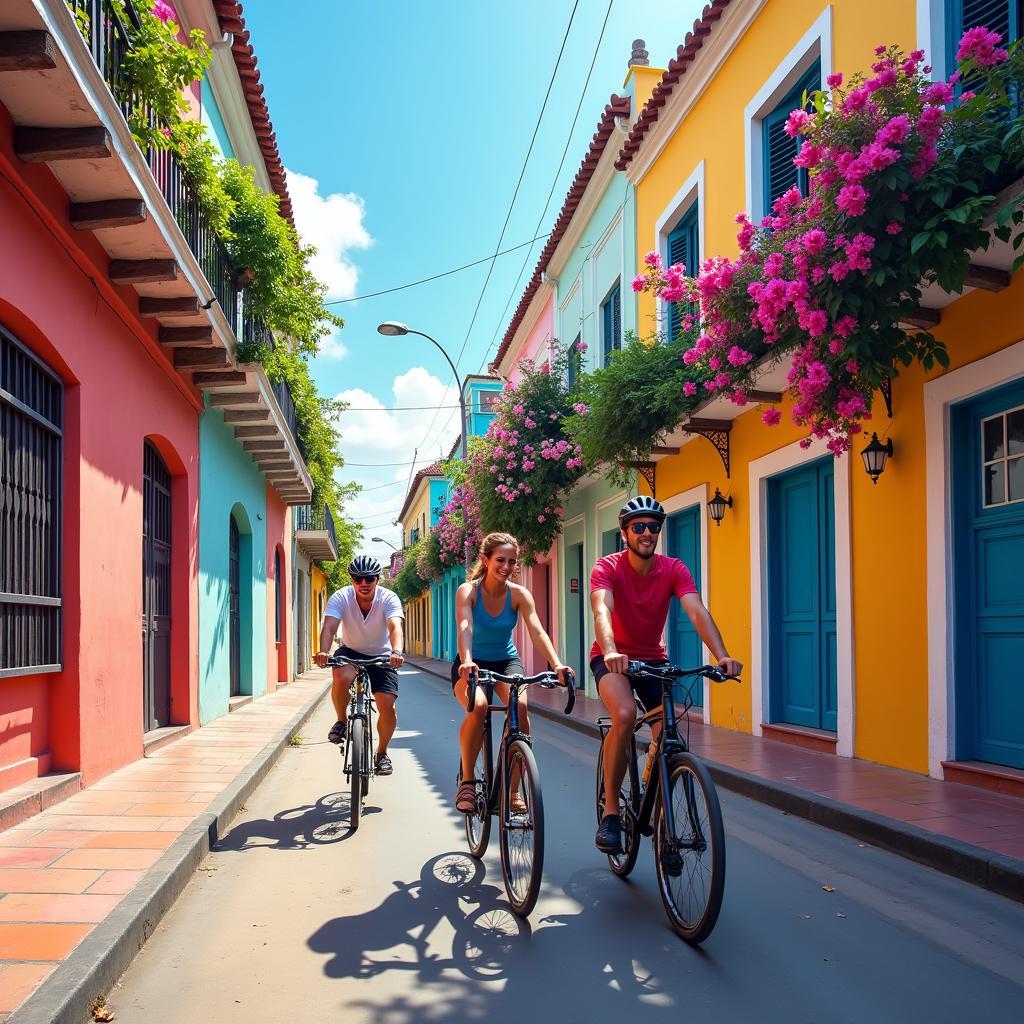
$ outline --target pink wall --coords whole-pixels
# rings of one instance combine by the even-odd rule
[[[0,108],[0,230],[8,258],[0,259],[0,322],[65,380],[63,541],[64,671],[53,675],[20,677],[0,684],[0,773],[0,788],[16,784],[17,776],[52,769],[81,770],[85,785],[142,755],[142,488],[144,439],[150,438],[161,452],[172,474],[172,721],[197,723],[198,643],[196,542],[198,525],[198,395],[173,370],[156,340],[156,322],[140,320],[134,289],[113,287],[106,277],[107,256],[91,234],[73,231],[67,220],[68,198],[46,167],[24,165],[12,155],[12,125],[5,110]]]
[[[290,680],[289,667],[289,654],[292,635],[290,544],[288,526],[290,519],[289,510],[272,486],[268,485],[266,491],[267,525],[266,535],[267,539],[267,641],[268,645],[267,666],[267,692],[273,692],[279,683],[286,683]],[[282,643],[275,643],[275,602],[283,600]],[[281,577],[283,594],[276,594],[274,582],[274,559],[277,548],[281,554]]]
[[[505,372],[512,383],[517,383],[521,376],[518,364],[523,358],[534,358],[539,366],[547,357],[547,342],[554,337],[554,314],[553,295],[550,294],[533,328],[529,331],[521,345],[511,350],[503,362],[512,368]]]

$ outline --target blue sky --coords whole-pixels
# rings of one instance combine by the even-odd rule
[[[320,249],[316,268],[336,299],[349,299],[439,273],[493,254],[575,0],[520,0],[516,4],[403,1],[387,4],[248,1],[244,7],[302,234]],[[347,476],[368,488],[346,511],[365,524],[365,534],[400,543],[400,531],[390,523],[402,504],[414,449],[424,464],[448,449],[459,431],[451,374],[441,355],[421,337],[383,338],[374,329],[382,320],[399,319],[439,339],[464,374],[479,371],[493,355],[544,242],[498,258],[471,331],[470,321],[488,270],[487,263],[432,283],[333,307],[347,322],[312,365],[319,387],[352,403],[341,422]],[[562,60],[502,245],[508,249],[550,229],[609,95],[622,87],[633,38],[645,38],[652,65],[664,67],[703,6],[695,0],[615,0],[563,167],[556,173],[608,7],[607,0],[579,0]],[[390,413],[382,410],[398,405],[428,408]],[[367,542],[366,549],[383,556],[388,548]]]

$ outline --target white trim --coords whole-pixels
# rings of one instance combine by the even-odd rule
[[[768,551],[767,482],[771,477],[816,460],[828,453],[824,440],[815,440],[806,451],[795,442],[749,463],[751,582],[751,668],[752,734],[761,735],[769,700],[768,660],[769,638],[767,574]],[[837,756],[852,757],[854,753],[855,714],[855,685],[852,609],[850,458],[843,456],[835,460],[834,493],[837,661]]]
[[[700,511],[700,543],[701,561],[700,584],[701,598],[706,607],[710,607],[709,539],[707,505],[708,486],[705,482],[673,496],[662,502],[668,516],[698,504]],[[710,693],[710,681],[703,679],[703,712],[705,724],[711,724]],[[710,655],[706,646],[702,643],[703,659],[706,664],[710,661]],[[665,538],[665,547],[667,547],[667,534],[662,534]]]
[[[645,135],[638,150],[625,170],[629,179],[635,186],[642,180],[674,137],[683,121],[701,98],[715,76],[723,66],[769,0],[734,0],[723,13],[718,24],[713,27],[710,36],[672,90],[654,125]]]
[[[752,221],[757,222],[767,213],[762,207],[762,185],[763,174],[762,147],[762,121],[778,104],[816,60],[820,58],[822,87],[832,71],[833,50],[832,37],[832,7],[829,3],[799,41],[779,64],[744,109],[744,151],[746,206]]]
[[[955,681],[953,677],[953,603],[952,490],[950,447],[950,406],[1014,380],[1024,379],[1024,340],[924,384],[924,400],[926,481],[926,529],[928,652],[928,753],[929,775],[943,779],[942,761],[955,757]]]
[[[926,51],[925,63],[933,67],[932,77],[935,81],[945,78],[946,48],[945,44],[946,28],[946,0],[916,0],[917,47]]]
[[[698,255],[698,266],[704,262],[705,240],[705,161],[702,159],[677,192],[666,205],[656,222],[654,240],[654,251],[658,252],[668,265],[667,241],[670,234],[695,201],[697,205]],[[666,303],[659,297],[656,301],[656,322],[659,327],[667,322]],[[695,276],[697,268],[688,266],[687,271],[691,276]]]

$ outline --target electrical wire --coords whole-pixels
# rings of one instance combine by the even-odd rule
[[[492,259],[517,251],[526,246],[532,246],[537,241],[547,237],[546,233],[495,254],[495,256],[482,258],[453,269],[402,285],[344,299],[334,300],[322,303],[326,306],[338,305],[393,293],[444,278],[482,264]]]

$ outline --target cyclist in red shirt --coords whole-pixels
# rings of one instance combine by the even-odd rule
[[[626,757],[636,718],[635,693],[646,712],[660,705],[660,687],[651,681],[635,680],[626,674],[629,660],[668,664],[663,638],[671,599],[676,596],[724,675],[739,676],[743,664],[729,656],[717,625],[700,598],[690,572],[681,560],[654,553],[666,516],[665,508],[651,496],[641,495],[627,501],[618,514],[625,549],[597,560],[591,576],[591,604],[595,620],[596,640],[592,648],[590,665],[600,697],[611,717],[611,727],[604,745],[606,813],[594,838],[599,851],[615,854],[621,847],[619,795],[626,768]]]

